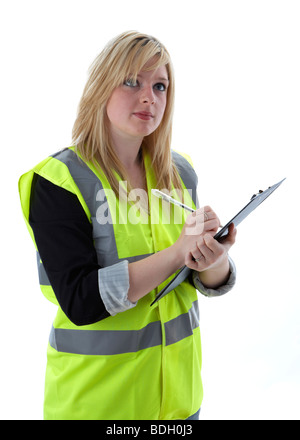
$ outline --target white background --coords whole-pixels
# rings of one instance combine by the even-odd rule
[[[246,203],[254,192],[267,187],[286,177],[282,186],[238,228],[238,240],[231,253],[238,268],[238,283],[232,292],[219,299],[200,298],[200,313],[203,349],[203,377],[205,393],[201,419],[287,419],[300,417],[300,345],[299,231],[299,158],[297,154],[300,138],[300,1],[282,0],[197,1],[193,0],[112,1],[74,0],[8,0],[0,3],[1,56],[1,250],[1,308],[0,419],[42,419],[44,375],[48,335],[56,308],[42,297],[38,285],[34,248],[23,221],[19,203],[17,185],[19,176],[50,154],[70,144],[72,127],[89,66],[108,40],[126,30],[134,29],[154,35],[166,45],[172,56],[176,74],[176,102],[173,147],[191,155],[199,176],[199,197],[201,204],[211,204],[224,223]]]

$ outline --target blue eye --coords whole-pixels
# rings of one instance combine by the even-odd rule
[[[124,81],[124,85],[130,87],[137,87],[138,85],[138,81],[134,81],[134,79],[127,79]]]
[[[155,84],[154,88],[157,90],[162,92],[166,90],[166,86],[162,83],[159,83]]]

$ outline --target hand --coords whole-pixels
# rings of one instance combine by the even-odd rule
[[[215,235],[220,225],[220,221],[216,214],[208,205],[203,208],[199,209],[192,214],[187,217],[186,222],[178,239],[174,245],[175,251],[178,256],[181,266],[185,265],[186,258],[191,252],[197,249],[197,243],[199,240],[199,244],[203,244],[203,239],[204,235],[209,235],[212,237]],[[191,258],[194,256],[192,254]]]
[[[201,234],[197,239],[196,244],[186,255],[185,260],[185,264],[191,269],[199,271],[212,270],[217,271],[222,268],[227,261],[227,253],[235,241],[237,231],[233,224],[231,224],[228,231],[228,235],[222,238],[220,242],[214,239],[212,234],[210,233]]]

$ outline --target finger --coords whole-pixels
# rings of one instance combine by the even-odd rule
[[[220,239],[220,243],[224,245],[229,246],[231,247],[235,242],[237,233],[237,229],[235,227],[233,223],[231,223],[228,228],[228,234]]]
[[[194,249],[190,252],[190,253],[192,257],[193,261],[199,262],[200,260],[204,259],[204,257],[199,248],[200,246],[198,248],[198,246]]]
[[[211,251],[216,252],[220,249],[218,248],[222,248],[222,247],[218,242],[218,241],[213,238],[210,234],[205,234],[203,237],[203,241],[204,243]]]
[[[225,253],[224,247],[219,244],[210,234],[205,234],[205,236],[200,238],[196,243],[197,247],[192,250],[187,257],[185,264],[192,269],[197,270],[204,270],[212,264],[221,256]]]
[[[193,259],[193,260],[198,263],[199,261],[204,259],[206,258],[202,255],[204,254],[198,253],[196,258],[195,256]]]
[[[229,226],[228,231],[228,235],[230,235],[233,240],[234,238],[234,242],[237,234],[237,229],[234,224],[235,223],[231,223]]]
[[[207,254],[207,258],[205,259],[211,258],[209,259],[218,258],[221,256],[226,252],[225,247],[222,245],[210,235],[206,234],[203,238],[205,246],[210,252],[206,251],[204,248],[202,249],[201,247],[201,251],[203,255],[205,255],[205,251]]]
[[[220,222],[218,218],[215,218],[204,222],[204,231],[216,231],[218,230],[220,226]]]
[[[190,269],[199,271],[200,270],[204,270],[207,265],[205,259],[203,258],[199,258],[196,262],[192,254],[193,253],[190,253],[186,255],[185,260],[185,265],[190,268]]]
[[[213,236],[216,233],[219,227],[219,220],[215,219],[203,222],[203,220],[198,217],[196,222],[191,225],[187,225],[186,230],[186,234],[189,235],[200,235],[207,232],[213,232]]]
[[[205,269],[217,261],[221,257],[226,253],[225,248],[218,243],[210,234],[205,234],[201,243],[201,240],[199,245],[197,242],[198,248],[198,255],[200,254],[204,257],[197,259],[198,265],[198,271],[201,268]],[[193,253],[196,255],[196,252]]]
[[[208,221],[209,220],[218,218],[218,217],[215,212],[214,212],[210,206],[205,206],[195,211],[193,214],[194,218],[199,217],[204,219],[204,221]]]
[[[235,224],[231,223],[228,228],[228,233],[227,238],[228,236],[227,242],[231,244],[231,245],[235,243],[235,239],[237,234],[237,230],[234,225]]]
[[[212,210],[210,206],[205,206],[195,211],[186,218],[186,222],[190,225],[194,225],[196,223],[204,223],[209,221],[210,220],[218,220],[220,227],[220,222],[218,217],[214,211]]]
[[[207,212],[209,213],[213,213],[215,216],[215,213],[213,209],[208,205],[207,205],[202,208],[200,208],[200,210],[202,209]]]
[[[190,251],[191,256],[194,262],[195,261],[199,261],[203,256],[200,251],[199,249],[200,247],[204,242],[203,237],[201,236],[197,238],[197,241],[195,241],[194,246]]]
[[[212,238],[209,234],[206,234],[203,238],[201,245],[200,243],[199,245],[197,241],[197,245],[199,252],[203,257],[206,261],[211,261],[212,258],[213,260],[214,254],[214,253],[212,249],[207,245],[205,238],[207,235],[207,237],[209,236],[211,240],[213,240],[213,236]],[[209,242],[209,239],[206,240]]]

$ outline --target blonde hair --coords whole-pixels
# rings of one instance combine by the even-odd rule
[[[95,59],[89,70],[89,75],[79,104],[77,116],[72,133],[72,142],[85,161],[92,161],[95,165],[99,165],[104,172],[113,190],[119,195],[119,188],[115,173],[116,171],[122,179],[128,181],[130,191],[130,180],[124,167],[115,153],[109,135],[106,105],[114,89],[120,86],[129,77],[135,80],[138,74],[149,60],[154,58],[155,62],[146,70],[154,70],[163,65],[167,68],[169,83],[167,91],[167,102],[163,118],[158,128],[152,133],[144,138],[142,145],[149,152],[159,188],[166,188],[171,191],[173,182],[175,188],[181,188],[181,182],[175,166],[172,162],[171,150],[172,123],[174,103],[174,73],[169,53],[159,41],[151,36],[133,31],[129,31],[122,34],[110,41],[101,53]]]

